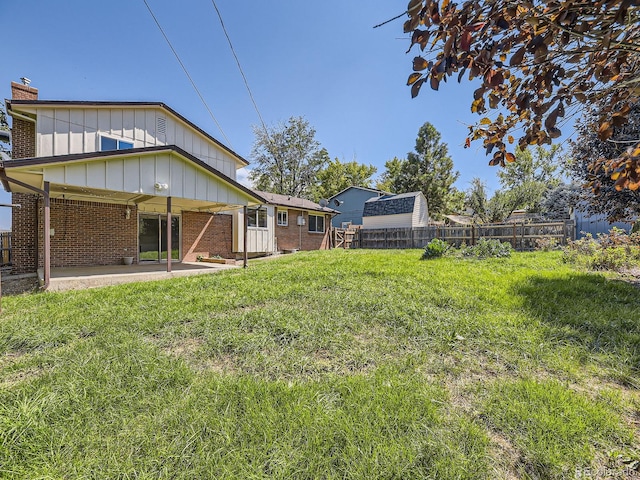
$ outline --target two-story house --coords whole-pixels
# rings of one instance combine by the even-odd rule
[[[34,271],[43,267],[46,286],[51,267],[106,265],[121,263],[129,256],[136,262],[166,262],[170,272],[172,260],[193,261],[199,255],[234,256],[232,234],[233,211],[266,203],[265,198],[236,181],[236,171],[248,164],[246,160],[203,130],[163,103],[131,102],[51,101],[38,99],[38,89],[12,82],[12,98],[6,101],[7,112],[12,118],[12,158],[0,164],[0,181],[21,208],[13,210],[13,270],[17,273]]]

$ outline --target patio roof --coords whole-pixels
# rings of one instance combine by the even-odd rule
[[[9,160],[0,163],[0,179],[6,191],[33,193],[33,188],[43,190],[44,182],[50,182],[50,198],[69,198],[88,201],[106,201],[110,203],[134,203],[144,210],[145,206],[154,210],[163,206],[167,197],[172,197],[174,207],[187,210],[216,211],[266,203],[265,198],[175,145],[121,150]]]

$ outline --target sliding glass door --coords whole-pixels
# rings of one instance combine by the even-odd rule
[[[167,216],[158,214],[147,214],[145,213],[140,215],[139,224],[139,247],[140,261],[157,261],[168,259],[167,244]],[[180,222],[178,216],[172,215],[171,224],[171,239],[172,249],[171,256],[172,260],[180,260]]]

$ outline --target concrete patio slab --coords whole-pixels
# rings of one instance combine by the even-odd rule
[[[200,262],[172,262],[172,272],[166,272],[166,264],[153,263],[132,265],[117,265],[82,267],[52,268],[48,291],[59,291],[92,288],[126,283],[168,279],[186,276],[216,273],[223,270],[239,268],[238,265],[204,263]],[[44,270],[38,269],[38,275],[41,286],[44,282]]]

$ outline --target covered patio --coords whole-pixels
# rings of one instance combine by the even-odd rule
[[[204,242],[211,246],[215,234],[229,235],[225,258],[231,258],[231,218],[226,212],[263,203],[264,199],[239,183],[190,154],[174,146],[162,146],[136,149],[11,160],[0,164],[0,178],[6,190],[21,195],[20,221],[28,225],[29,237],[24,240],[32,253],[30,261],[37,266],[42,288],[52,290],[88,287],[212,272],[226,266],[192,263],[197,257],[218,254],[213,248],[199,249]],[[247,259],[245,252],[242,260],[245,267]],[[16,246],[21,237],[16,232]],[[120,265],[128,259],[129,265]]]
[[[188,276],[217,273],[229,269],[239,268],[242,264],[217,264],[201,262],[186,262],[178,263],[174,262],[171,271],[167,271],[167,263],[145,263],[130,265],[112,265],[81,267],[51,268],[47,291],[59,291],[91,288],[136,282],[160,280]],[[38,273],[38,278],[41,285],[45,283],[44,268],[39,268]]]

